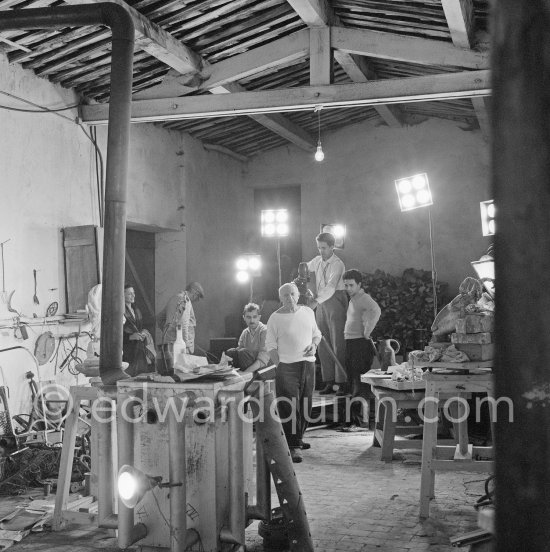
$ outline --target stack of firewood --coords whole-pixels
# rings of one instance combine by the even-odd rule
[[[388,337],[396,339],[400,342],[403,350],[412,350],[415,346],[415,330],[427,329],[428,333],[433,321],[433,300],[431,272],[409,268],[405,270],[401,276],[394,276],[381,270],[376,270],[373,274],[363,273],[363,287],[375,300],[381,308],[381,317],[373,333],[373,339]],[[441,282],[436,283],[436,292],[439,306],[445,305],[449,300],[447,293],[448,284]]]

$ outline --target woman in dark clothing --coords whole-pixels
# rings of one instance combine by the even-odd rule
[[[127,285],[124,290],[125,306],[125,320],[123,330],[123,361],[129,364],[126,373],[132,377],[142,373],[154,371],[154,347],[150,333],[143,329],[142,315],[139,309],[133,306],[135,299],[135,292],[132,286]]]

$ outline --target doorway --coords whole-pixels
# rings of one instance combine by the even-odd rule
[[[125,280],[125,284],[132,285],[136,293],[135,306],[142,312],[143,328],[148,330],[154,337],[155,333],[155,233],[132,230],[127,230],[126,235]]]

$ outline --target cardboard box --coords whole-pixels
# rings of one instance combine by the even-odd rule
[[[456,332],[463,334],[490,332],[494,332],[494,315],[482,314],[468,314],[463,318],[459,318],[456,322]]]
[[[491,332],[484,332],[480,333],[451,333],[451,342],[454,344],[463,343],[486,344],[494,342],[493,341]]]
[[[495,347],[494,343],[484,344],[462,343],[457,343],[455,346],[457,349],[463,352],[468,356],[471,361],[478,361],[493,360],[495,352]]]

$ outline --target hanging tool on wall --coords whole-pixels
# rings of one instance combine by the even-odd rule
[[[40,303],[37,294],[37,270],[35,269],[33,269],[34,283],[34,291],[33,302],[35,305],[39,305]]]
[[[8,239],[0,243],[1,257],[2,279],[2,291],[0,294],[0,319],[10,318],[9,313],[13,313],[18,314],[16,310],[11,307],[11,300],[13,295],[16,291],[7,292],[5,286],[5,274],[4,251],[4,245],[11,240]]]
[[[0,242],[1,255],[2,275],[2,292],[4,293],[6,292],[5,287],[5,278],[4,257],[4,244],[10,241],[10,239],[8,239],[1,243]]]

